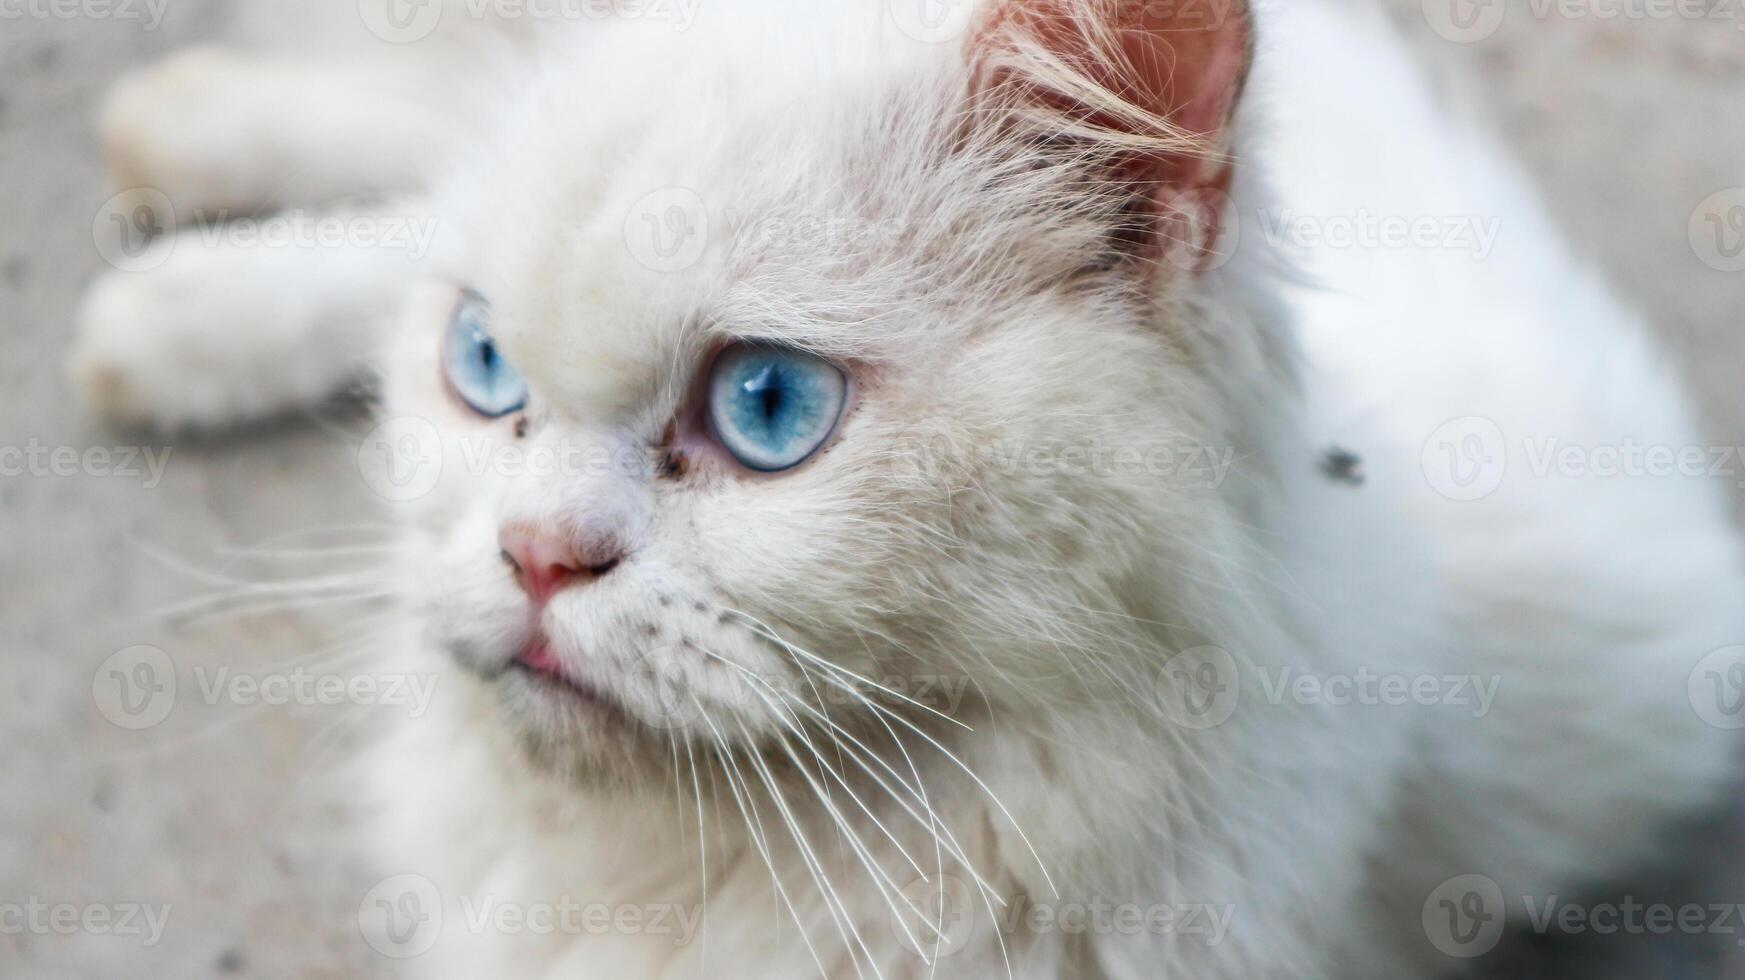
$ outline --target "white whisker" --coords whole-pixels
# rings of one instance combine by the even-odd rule
[[[768,869],[772,884],[782,903],[787,908],[801,939],[818,969],[821,980],[831,980],[829,973],[811,940],[808,931],[777,872],[769,849],[767,837],[753,801],[749,801],[751,789],[737,763],[727,742],[702,704],[693,695],[692,700],[712,733],[718,754],[725,764],[721,770],[738,806],[753,843]],[[741,784],[745,785],[743,796],[740,788]]]
[[[770,793],[804,862],[809,868],[846,947],[857,976],[865,980],[859,958],[855,954],[856,946],[867,958],[876,978],[883,979],[877,965],[853,921],[853,917],[827,873],[767,766],[756,751],[748,751],[747,759]],[[741,734],[748,745],[754,741],[741,722]]]
[[[748,613],[722,606],[723,611],[743,617],[753,624],[762,635],[779,644],[791,653],[835,672],[846,675],[850,678],[918,708],[967,731],[974,732],[972,727],[935,709],[850,670],[820,657],[784,639],[769,626]]]

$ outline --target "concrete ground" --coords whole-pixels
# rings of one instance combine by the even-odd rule
[[[117,458],[78,476],[55,476],[52,459],[33,477],[0,478],[0,741],[10,752],[0,771],[0,903],[41,907],[41,927],[10,935],[0,919],[0,977],[355,977],[385,971],[358,936],[357,906],[374,877],[340,856],[348,815],[321,792],[323,778],[367,733],[368,707],[246,708],[202,695],[223,666],[241,674],[339,662],[353,603],[268,608],[247,618],[202,618],[177,605],[224,588],[224,582],[328,567],[303,553],[363,536],[371,509],[355,460],[362,415],[344,407],[223,440],[150,445],[171,454],[159,480]],[[1652,317],[1691,378],[1719,444],[1745,445],[1744,273],[1718,271],[1716,249],[1702,244],[1705,200],[1745,183],[1745,9],[1717,0],[1710,17],[1602,18],[1601,11],[1654,8],[1620,1],[1563,5],[1512,3],[1496,32],[1454,29],[1436,1],[1386,0],[1455,93],[1473,91],[1538,178],[1578,247],[1602,264]],[[192,41],[233,37],[262,9],[236,0],[173,0],[155,31],[129,19],[0,20],[0,415],[0,447],[119,447],[139,440],[98,429],[77,408],[61,372],[72,310],[84,284],[102,268],[91,225],[107,196],[90,122],[96,100],[115,77]],[[1487,958],[1482,976],[1600,978],[1745,976],[1736,935],[1556,939],[1516,943],[1506,959]],[[1739,816],[1730,812],[1678,831],[1683,863],[1597,892],[1591,900],[1745,901]],[[124,912],[132,904],[170,911],[159,943],[101,928],[58,929],[51,906]],[[127,681],[156,681],[142,644],[173,653],[176,698],[167,718],[140,729],[164,700],[124,701]],[[1745,198],[1720,198],[1715,232],[1745,231]]]

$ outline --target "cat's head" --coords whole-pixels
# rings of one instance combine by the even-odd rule
[[[957,731],[939,716],[1004,724],[1148,699],[1169,641],[1192,633],[1194,610],[1220,587],[1219,543],[1231,522],[1217,501],[1234,446],[1207,376],[1203,297],[1219,197],[1231,177],[1227,127],[1248,59],[1250,26],[1241,4],[1141,5],[1087,0],[1008,0],[979,9],[954,41],[912,36],[882,3],[720,13],[681,37],[649,24],[602,28],[579,65],[544,65],[519,98],[502,157],[458,180],[474,231],[468,282],[427,291],[412,311],[392,387],[396,413],[432,422],[447,443],[442,483],[415,508],[426,541],[421,587],[431,639],[491,686],[501,721],[541,759],[571,774],[642,779],[686,747],[773,745],[795,725],[886,731],[897,716],[933,732]]]

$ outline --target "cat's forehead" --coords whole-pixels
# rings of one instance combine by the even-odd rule
[[[489,259],[501,343],[534,385],[589,415],[626,410],[676,378],[710,346],[736,336],[774,339],[840,356],[870,353],[880,346],[895,311],[914,308],[913,279],[896,267],[916,236],[919,155],[935,148],[926,132],[940,58],[887,59],[875,42],[831,41],[861,57],[832,63],[788,52],[780,68],[759,70],[742,58],[708,60],[703,37],[674,42],[667,52],[693,55],[668,72],[635,69],[663,46],[645,38],[607,63],[589,65],[582,73],[610,95],[584,117],[527,133],[514,178],[502,186]],[[538,97],[571,102],[574,85],[554,89],[548,84]]]

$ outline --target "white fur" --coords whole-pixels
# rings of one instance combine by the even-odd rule
[[[650,22],[552,26],[538,57],[488,74],[501,107],[431,184],[456,240],[427,270],[491,296],[501,345],[536,392],[529,446],[634,449],[659,438],[710,343],[734,335],[787,340],[862,366],[859,401],[832,450],[782,480],[740,480],[707,468],[690,484],[598,473],[552,477],[447,468],[435,492],[406,506],[419,606],[397,654],[425,674],[455,645],[505,658],[526,636],[525,604],[496,555],[500,522],[613,521],[634,538],[634,559],[600,583],[559,596],[543,624],[635,716],[654,716],[648,658],[727,730],[684,727],[649,757],[602,737],[559,768],[531,766],[489,683],[449,668],[431,717],[404,724],[372,762],[384,871],[423,875],[445,896],[441,939],[408,966],[428,976],[671,977],[872,977],[1433,977],[1460,965],[1433,948],[1419,918],[1437,885],[1462,874],[1489,876],[1517,913],[1522,902],[1652,858],[1657,825],[1715,797],[1732,743],[1693,712],[1685,682],[1705,653],[1745,638],[1745,584],[1718,487],[1697,479],[1540,477],[1528,471],[1523,439],[1700,446],[1680,395],[1634,319],[1560,243],[1533,197],[1480,131],[1443,114],[1376,16],[1332,0],[1266,4],[1256,14],[1261,50],[1236,126],[1235,256],[1204,276],[1168,275],[1143,300],[1103,279],[1064,289],[1099,232],[1089,212],[1022,210],[1063,190],[1019,169],[990,191],[987,158],[943,154],[940,125],[962,72],[959,46],[913,44],[871,3],[829,12],[769,1],[700,13],[686,34]],[[900,775],[917,774],[953,845],[989,886],[966,945],[931,968],[901,944],[875,864],[899,888],[917,876],[897,848],[968,882],[973,875],[881,788],[844,761],[826,804],[797,776],[760,688],[697,649],[806,690],[791,644],[873,677],[941,674],[973,681],[960,729],[891,702],[981,780],[907,730],[900,755],[866,711],[841,716]],[[884,239],[717,238],[689,269],[662,273],[637,262],[624,234],[639,198],[672,186],[786,229],[810,215],[893,228]],[[453,287],[430,286],[412,297],[388,372],[390,412],[435,423],[451,463],[515,441],[508,423],[478,423],[443,393],[434,350]],[[1272,248],[1264,229],[1282,207],[1307,216],[1496,217],[1502,230],[1488,259],[1428,248]],[[994,932],[995,900],[1208,907],[1233,913],[1224,937]],[[624,931],[563,936],[467,927],[483,903],[699,907],[708,913],[694,943]],[[1469,675],[1499,681],[1491,708],[1336,705],[1264,695],[1281,669],[1316,677]],[[1232,450],[1227,478],[1118,474],[1073,478],[963,453],[1000,444]],[[1509,439],[1511,466],[1497,491],[1475,502],[1439,496],[1425,472],[1425,449],[1444,422],[1489,417]],[[1222,663],[1208,645],[1228,651],[1242,696],[1227,722],[1198,731],[1167,709],[1182,673]],[[1317,467],[1333,444],[1363,454],[1365,486],[1328,480]],[[170,369],[91,331],[86,338],[143,375]],[[128,306],[99,295],[100,320],[125,320]],[[173,423],[194,415],[164,395],[156,415]],[[779,802],[760,783],[759,764],[789,793]],[[726,755],[754,791],[730,792]],[[142,294],[136,324],[163,317]]]

